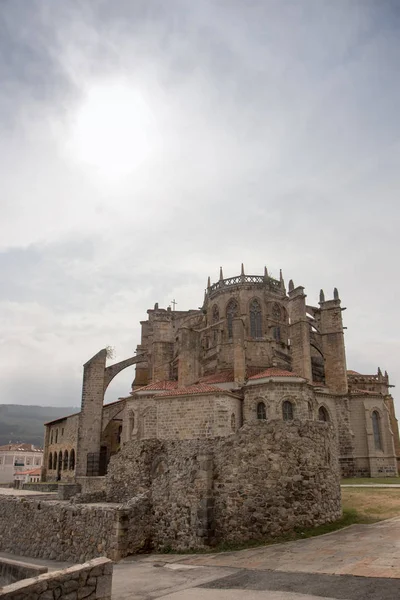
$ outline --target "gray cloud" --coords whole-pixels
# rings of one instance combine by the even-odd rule
[[[220,263],[228,275],[234,275],[244,260],[247,272],[261,272],[265,262],[275,275],[282,266],[285,277],[305,286],[311,303],[316,303],[320,286],[328,293],[337,285],[346,307],[348,367],[361,371],[388,370],[395,384],[399,380],[399,328],[395,303],[391,301],[400,291],[396,274],[398,246],[399,81],[399,13],[395,3],[387,2],[249,2],[130,1],[69,3],[3,1],[0,28],[0,155],[2,186],[0,232],[0,312],[2,364],[0,402],[76,405],[79,401],[81,365],[103,345],[116,345],[117,359],[129,355],[138,343],[139,322],[156,300],[166,307],[175,296],[181,309],[200,305],[207,276],[217,279]],[[114,381],[109,400],[127,392],[133,374],[128,373]],[[96,111],[105,111],[106,118],[96,122]],[[120,137],[109,143],[115,129]],[[107,114],[107,101],[115,106]]]

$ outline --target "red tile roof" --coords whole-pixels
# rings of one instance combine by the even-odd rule
[[[40,475],[41,473],[41,468],[37,468],[35,469],[24,471],[17,471],[13,474],[16,475]]]
[[[347,374],[352,375],[360,375],[360,373],[353,370],[347,370]]]
[[[372,390],[366,390],[354,388],[355,389],[352,389],[350,393],[357,394],[381,395],[380,392],[370,391]]]
[[[163,380],[162,381],[158,381],[143,387],[139,388],[132,393],[143,391],[159,391],[172,390],[177,388],[178,386],[178,381]]]
[[[233,382],[234,380],[234,374],[233,370],[226,370],[207,376],[203,377],[200,379],[200,383],[212,384],[213,383],[218,383]]]
[[[227,393],[217,386],[209,385],[202,383],[192,385],[180,388],[176,388],[169,391],[164,391],[156,397],[176,396],[180,396],[197,395],[213,393]]]
[[[288,372],[290,371],[280,369],[278,368],[273,367],[265,370],[257,374],[250,377],[249,379],[252,380],[264,378],[275,377],[301,377],[301,376],[293,372]]]
[[[33,444],[23,443],[9,443],[11,444],[7,444],[0,446],[0,451],[24,452],[42,452],[44,451],[40,448],[35,447]]]

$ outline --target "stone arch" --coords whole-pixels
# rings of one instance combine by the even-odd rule
[[[226,307],[227,329],[228,339],[232,340],[233,336],[233,319],[239,315],[239,304],[235,298],[231,298],[228,302]]]
[[[266,420],[267,418],[267,414],[265,402],[263,400],[259,400],[257,404],[256,409],[257,420]]]
[[[374,446],[376,450],[383,450],[382,427],[382,423],[381,412],[377,408],[373,408],[371,412],[372,429],[374,441]]]
[[[53,470],[57,470],[57,452],[54,452],[53,459]]]
[[[158,456],[154,458],[154,459],[151,466],[151,476],[152,480],[166,473],[167,469],[168,469],[167,462],[165,456]]]
[[[271,307],[271,316],[273,320],[277,322],[281,322],[282,318],[282,314],[280,305],[276,302],[274,302]]]
[[[219,312],[219,308],[217,304],[213,304],[211,315],[212,323],[217,323],[220,319]]]
[[[290,421],[294,420],[295,416],[295,404],[292,400],[292,399],[287,398],[282,401],[282,416],[284,421]]]
[[[320,405],[318,409],[318,420],[325,422],[329,422],[331,421],[330,414],[328,410],[325,405]]]
[[[75,452],[74,448],[72,448],[70,453],[69,464],[69,470],[74,470],[75,468]]]
[[[81,411],[79,415],[79,422],[76,455],[76,476],[85,476],[89,473],[88,464],[88,456],[100,455],[101,449],[101,439],[103,427],[107,427],[107,422],[102,423],[102,417],[105,391],[115,376],[123,370],[137,363],[146,362],[148,358],[146,353],[136,355],[106,368],[107,350],[103,348],[84,365],[83,384]],[[89,430],[92,435],[86,435]],[[124,406],[120,404],[120,411]]]
[[[248,304],[248,308],[250,323],[250,336],[255,339],[259,339],[262,338],[262,313],[261,302],[258,297],[253,297]]]
[[[58,454],[57,473],[57,479],[60,479],[61,477],[61,473],[63,465],[63,454],[61,450],[60,450]]]
[[[63,470],[68,470],[69,460],[69,455],[68,450],[66,450],[64,451],[63,462]]]
[[[48,470],[52,470],[53,468],[53,460],[52,453],[49,453],[48,464]]]

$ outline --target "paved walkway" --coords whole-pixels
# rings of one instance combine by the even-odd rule
[[[342,489],[343,488],[400,488],[400,484],[341,484]]]
[[[400,600],[400,517],[390,520],[370,525],[358,525],[330,534],[309,539],[234,552],[184,555],[138,555],[127,558],[114,565],[113,588],[112,600],[152,600],[157,598],[165,600],[319,600],[323,597],[327,600]],[[40,559],[23,558],[27,562],[46,565],[52,570],[68,565]]]
[[[168,562],[178,561],[187,565],[196,565],[295,572],[362,576],[366,577],[399,578],[399,599],[400,597],[400,517],[392,519],[369,525],[354,525],[334,533],[298,541],[261,547],[240,551],[224,553],[185,555],[179,558],[175,555],[159,555],[158,560]],[[154,562],[155,556],[146,559]]]

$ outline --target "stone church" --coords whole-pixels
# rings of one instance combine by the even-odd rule
[[[263,275],[246,275],[242,264],[241,275],[225,279],[221,268],[218,281],[212,284],[209,278],[201,308],[185,311],[160,308],[157,304],[147,311],[147,319],[141,322],[141,339],[134,356],[114,365],[106,366],[107,351],[103,349],[84,365],[82,408],[80,413],[46,424],[45,449],[43,478],[47,481],[92,481],[92,490],[106,473],[110,459],[116,459],[125,445],[140,444],[146,440],[211,440],[234,436],[246,425],[300,422],[325,422],[334,430],[341,476],[385,477],[397,475],[400,462],[400,446],[397,422],[387,373],[362,374],[347,369],[341,300],[337,289],[327,298],[321,289],[319,306],[308,306],[303,288],[289,281],[287,290],[281,272],[279,280],[271,277],[265,267]],[[103,407],[104,393],[111,380],[123,369],[136,364],[136,374],[130,395]]]
[[[149,548],[182,550],[210,547],[222,542],[238,543],[276,537],[299,528],[309,528],[339,519],[341,515],[340,477],[357,476],[374,477],[397,476],[400,451],[398,430],[387,372],[367,375],[347,370],[341,302],[336,287],[328,300],[321,290],[319,306],[307,305],[304,288],[289,281],[287,291],[283,279],[272,278],[265,268],[263,275],[246,275],[243,266],[240,275],[225,279],[221,270],[218,282],[208,281],[202,308],[182,312],[156,305],[147,311],[147,319],[141,322],[141,339],[134,356],[107,366],[107,349],[101,350],[84,365],[81,412],[46,424],[43,480],[58,481],[59,498],[78,504],[106,502],[107,511],[119,510],[118,526],[108,537],[116,556],[121,557]],[[104,393],[117,373],[135,364],[136,372],[130,395],[104,406]]]

